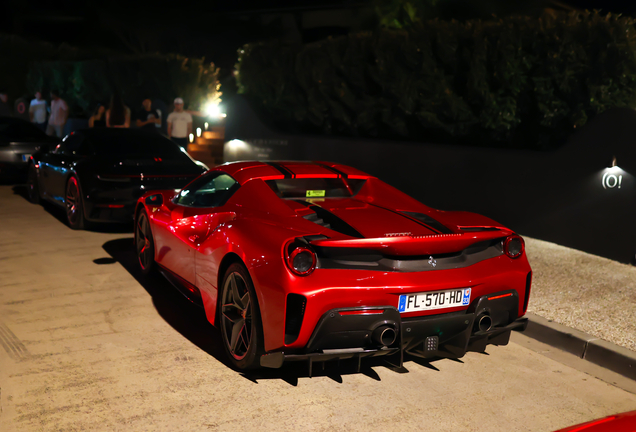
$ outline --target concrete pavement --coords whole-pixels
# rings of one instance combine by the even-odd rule
[[[460,361],[445,360],[428,363],[411,359],[398,372],[380,362],[365,362],[360,374],[351,363],[328,364],[324,372],[317,366],[311,379],[303,365],[289,365],[280,370],[268,370],[245,376],[226,366],[219,335],[207,322],[202,312],[179,295],[161,277],[142,278],[136,270],[130,232],[74,232],[54,217],[60,213],[31,205],[8,186],[0,187],[0,369],[0,431],[36,431],[249,430],[335,430],[550,431],[617,412],[636,409],[636,395],[619,387],[630,389],[631,380],[611,385],[588,374],[575,365],[544,354],[522,338],[505,347],[488,347],[488,355],[470,353]]]

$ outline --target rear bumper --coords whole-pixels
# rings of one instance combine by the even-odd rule
[[[396,307],[388,306],[368,308],[344,308],[334,309],[324,314],[315,329],[305,349],[291,352],[275,352],[264,355],[261,359],[261,367],[280,367],[286,361],[301,361],[318,362],[336,359],[373,357],[400,354],[400,367],[405,353],[423,358],[460,358],[468,351],[483,352],[488,345],[507,345],[512,330],[524,330],[527,325],[527,319],[517,317],[519,299],[516,291],[510,290],[483,296],[473,301],[470,308],[466,311],[411,318],[402,318]],[[395,341],[386,347],[376,339],[377,329],[392,328],[396,336]],[[492,324],[489,328],[478,328],[479,319],[484,316],[489,317]],[[363,310],[368,313],[362,314],[355,313]]]
[[[85,201],[85,215],[87,220],[94,222],[133,223],[134,211],[137,200],[109,200],[105,202],[97,202]]]

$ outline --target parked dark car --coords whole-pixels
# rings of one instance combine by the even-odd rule
[[[177,145],[160,134],[139,129],[114,129],[96,128],[73,132],[65,137],[60,144],[53,148],[44,147],[31,158],[28,172],[27,185],[30,202],[37,203],[43,199],[65,208],[69,226],[74,229],[83,229],[89,222],[132,222],[135,205],[138,198],[149,190],[164,189],[180,189],[207,169],[205,165],[194,160]]]
[[[50,137],[32,123],[21,119],[9,117],[0,117],[0,178],[14,180],[24,180],[26,177],[28,162],[30,157],[42,144],[55,145],[59,142],[59,139]]]

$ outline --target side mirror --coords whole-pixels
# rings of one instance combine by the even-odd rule
[[[148,205],[155,206],[159,206],[163,205],[163,195],[161,194],[153,194],[145,198],[145,204]]]

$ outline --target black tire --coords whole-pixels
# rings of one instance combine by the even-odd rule
[[[236,369],[243,371],[260,367],[260,358],[264,352],[263,335],[258,302],[248,270],[241,263],[233,263],[226,271],[221,288],[218,308],[220,328],[224,347],[229,359]]]
[[[34,166],[30,165],[28,170],[27,177],[27,192],[29,201],[34,204],[40,204],[40,196],[38,179],[37,172]]]
[[[65,197],[67,221],[70,227],[75,230],[83,230],[86,225],[83,209],[83,201],[81,191],[81,187],[79,181],[76,177],[72,176],[67,182],[66,192]]]
[[[154,242],[151,229],[146,211],[142,209],[137,218],[137,223],[135,227],[135,248],[137,255],[138,261],[142,274],[147,275],[151,273],[155,268],[154,249]]]

